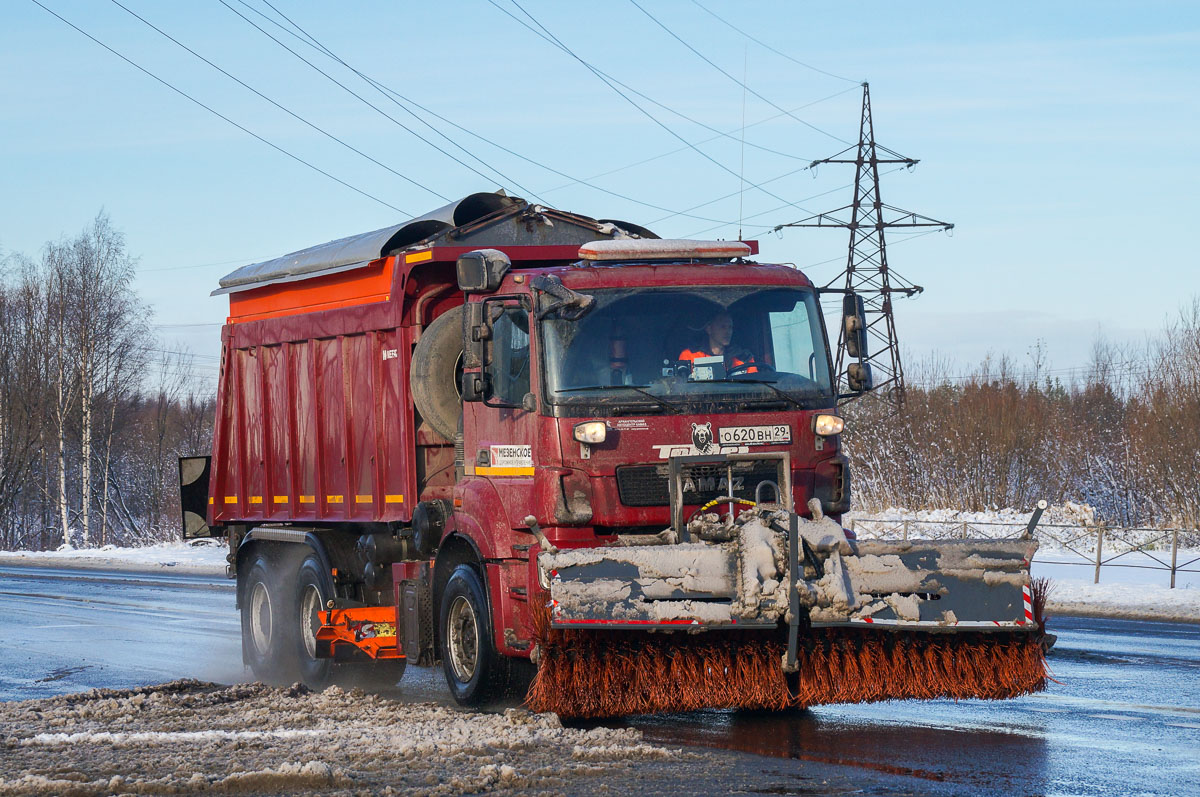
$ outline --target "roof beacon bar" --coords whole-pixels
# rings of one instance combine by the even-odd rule
[[[688,260],[730,260],[754,254],[755,247],[746,242],[734,241],[713,241],[670,239],[617,239],[588,242],[579,248],[579,257],[590,261]]]

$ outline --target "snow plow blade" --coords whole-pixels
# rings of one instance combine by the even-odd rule
[[[593,548],[539,554],[537,565],[548,596],[538,621],[539,672],[528,697],[531,707],[571,716],[602,716],[711,707],[778,709],[828,703],[914,698],[1007,698],[1042,689],[1046,680],[1040,626],[1034,616],[1028,564],[1037,544],[1029,540],[976,540],[892,542],[848,540],[838,523],[819,517],[813,521],[782,510],[752,509],[723,524],[710,515],[687,526],[694,543]]]

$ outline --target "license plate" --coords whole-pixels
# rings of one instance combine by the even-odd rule
[[[724,445],[756,445],[789,444],[791,440],[791,433],[790,426],[783,424],[778,425],[725,427],[719,428],[719,444]]]

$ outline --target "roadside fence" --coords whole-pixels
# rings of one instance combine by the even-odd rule
[[[1053,563],[1094,568],[1093,583],[1099,583],[1103,567],[1116,567],[1158,570],[1169,576],[1169,587],[1175,589],[1177,573],[1200,573],[1200,531],[1193,529],[1162,529],[1072,525],[1038,524],[1034,537],[1048,549],[1062,552],[1066,557]],[[938,521],[911,519],[855,518],[850,519],[849,528],[861,539],[894,540],[940,540],[982,538],[999,540],[1019,538],[1025,532],[1027,524],[1023,522]]]

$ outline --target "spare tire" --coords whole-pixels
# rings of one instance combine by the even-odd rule
[[[464,307],[460,305],[435,318],[424,330],[414,349],[410,373],[410,389],[416,409],[427,423],[448,441],[453,441],[462,415],[461,386],[463,347],[463,325]]]

